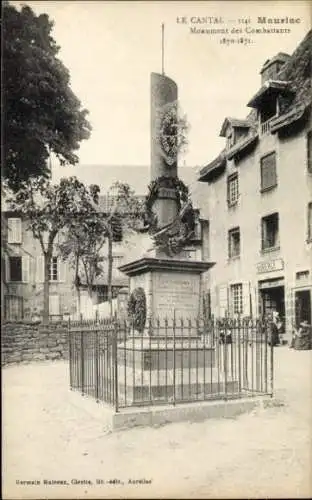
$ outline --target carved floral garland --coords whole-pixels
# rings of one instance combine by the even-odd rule
[[[128,303],[128,313],[133,323],[133,328],[139,332],[143,334],[146,321],[146,298],[144,289],[141,287],[136,287],[130,295]]]
[[[189,192],[188,187],[184,184],[182,180],[172,177],[161,176],[156,179],[149,184],[148,189],[148,194],[145,201],[145,206],[147,218],[147,222],[152,232],[153,231],[157,230],[157,219],[155,215],[152,210],[152,207],[158,196],[159,189],[163,187],[175,190],[177,196],[178,210],[180,210],[182,205],[188,201],[189,197]]]

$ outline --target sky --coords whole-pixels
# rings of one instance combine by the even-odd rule
[[[150,72],[161,72],[161,24],[165,23],[164,54],[165,73],[177,82],[180,105],[190,124],[188,152],[179,160],[182,165],[203,166],[211,161],[223,147],[224,139],[218,136],[225,116],[244,118],[251,110],[245,105],[260,87],[260,70],[265,61],[279,52],[292,53],[311,27],[311,7],[308,1],[240,1],[139,2],[73,1],[25,1],[37,14],[45,12],[55,21],[53,36],[61,47],[59,56],[70,71],[72,88],[83,104],[90,111],[89,117],[93,130],[90,139],[82,143],[78,153],[81,165],[150,165]],[[199,34],[191,33],[190,28],[213,29],[220,28],[253,29],[265,26],[257,23],[258,16],[300,19],[296,24],[265,25],[266,28],[290,28],[291,33],[275,34],[247,34],[244,30],[241,36],[252,40],[250,44],[221,44],[222,35]],[[211,25],[209,17],[223,18],[221,23]],[[207,17],[206,22],[199,23],[198,18]],[[247,24],[239,23],[239,19],[250,20]],[[238,34],[225,37],[239,39]],[[185,16],[187,22],[181,22]],[[17,5],[21,2],[11,2]]]

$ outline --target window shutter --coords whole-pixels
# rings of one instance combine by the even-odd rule
[[[22,241],[22,222],[20,218],[9,218],[8,221],[8,243],[21,243]]]
[[[251,312],[250,307],[251,295],[251,291],[249,282],[245,282],[243,283],[242,294],[243,294],[242,301],[243,308],[242,315],[245,316],[250,316]]]
[[[42,256],[38,256],[36,262],[36,281],[39,283],[43,283],[44,281],[44,257]]]
[[[22,243],[22,223],[21,219],[15,219],[15,223],[16,239],[16,243]]]
[[[23,256],[22,259],[22,281],[25,282],[29,282],[30,276],[30,261],[29,256]]]
[[[225,316],[227,311],[228,311],[228,289],[227,285],[220,285],[219,288],[219,304],[220,316],[223,317]]]
[[[5,278],[6,282],[9,282],[10,280],[10,264],[9,257],[7,256],[5,256]]]
[[[12,243],[13,241],[13,219],[11,218],[9,218],[7,222],[8,232],[8,243]]]
[[[50,295],[49,298],[49,314],[52,315],[59,315],[60,313],[60,306],[59,295]]]
[[[58,280],[60,282],[65,282],[66,280],[66,264],[59,256],[57,262]]]
[[[276,185],[276,157],[275,153],[272,153],[268,155],[261,159],[261,187],[262,189],[266,189]]]

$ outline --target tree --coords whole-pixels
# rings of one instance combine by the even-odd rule
[[[71,89],[69,72],[57,56],[59,48],[52,36],[53,23],[46,14],[36,15],[29,6],[23,6],[20,11],[6,2],[3,9],[3,90],[2,94],[4,114],[3,133],[4,161],[2,174],[10,189],[16,192],[31,179],[38,177],[49,178],[50,172],[48,162],[51,153],[55,154],[61,164],[76,164],[79,160],[75,153],[81,141],[89,137],[91,128],[86,118],[88,112],[81,108],[81,103]]]
[[[80,305],[80,270],[85,280],[90,298],[92,294],[95,278],[103,273],[106,259],[107,261],[107,275],[108,297],[111,314],[112,312],[112,281],[113,259],[113,243],[123,231],[135,231],[138,227],[138,222],[141,218],[142,214],[142,205],[129,185],[117,182],[111,186],[105,198],[105,208],[100,204],[96,203],[81,222],[78,218],[72,219],[68,227],[66,240],[59,246],[64,259],[68,260],[75,270],[75,281],[78,298],[78,305]],[[105,242],[107,242],[107,256],[104,256],[102,252]]]
[[[19,212],[26,221],[35,239],[39,241],[44,259],[44,308],[43,319],[45,323],[49,320],[49,275],[56,235],[72,224],[73,219],[78,224],[87,219],[88,215],[93,209],[98,200],[99,187],[91,184],[88,188],[75,177],[68,178],[63,178],[58,185],[53,185],[43,179],[32,179],[25,188],[19,190],[14,199],[10,200],[11,208]]]
[[[92,297],[93,286],[96,277],[102,273],[103,269],[102,265],[103,259],[101,252],[106,240],[106,229],[102,219],[102,215],[95,206],[92,206],[83,218],[77,217],[70,220],[67,226],[66,237],[59,247],[63,260],[67,261],[74,270],[74,282],[76,289],[78,301],[78,315],[81,311],[81,302],[80,298],[81,276],[83,275],[86,283],[89,296]]]

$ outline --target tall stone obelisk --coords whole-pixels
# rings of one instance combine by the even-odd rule
[[[163,74],[151,73],[151,180],[154,181],[162,177],[177,178],[177,156],[169,158],[162,145],[162,140],[165,140],[166,132],[166,125],[164,120],[170,112],[170,108],[177,103],[178,93],[177,85],[174,81]],[[175,190],[168,187],[161,187],[158,193],[158,197],[153,206],[153,210],[157,218],[159,229],[173,221],[177,215],[178,209]]]
[[[130,277],[130,292],[139,287],[145,291],[147,307],[147,317],[154,318],[173,318],[171,317],[194,319],[200,315],[201,289],[201,274],[209,269],[214,263],[200,260],[193,260],[183,257],[183,252],[178,255],[170,256],[156,246],[154,250],[144,253],[130,262],[123,265],[119,269]],[[176,83],[163,74],[151,73],[151,181],[157,181],[157,197],[153,200],[152,209],[157,218],[157,234],[163,231],[166,239],[166,232],[171,223],[175,224],[179,208],[177,191],[174,186],[178,176],[177,157],[177,148],[174,147],[177,133],[177,100],[178,92]],[[153,236],[149,243],[153,246]]]

